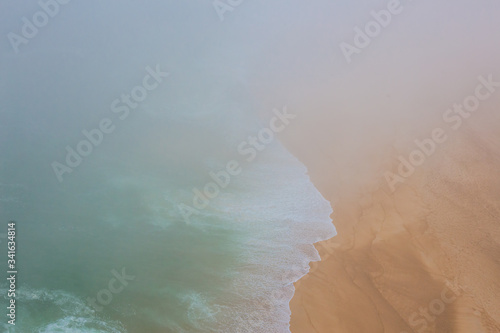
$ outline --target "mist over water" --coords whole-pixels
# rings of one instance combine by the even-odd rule
[[[252,43],[225,31],[211,5],[148,2],[139,4],[131,2],[103,3],[92,1],[70,3],[60,8],[60,13],[16,54],[7,43],[2,44],[0,70],[1,143],[0,186],[1,220],[17,220],[17,308],[15,328],[2,322],[2,331],[20,332],[289,332],[289,301],[294,293],[292,283],[307,272],[309,261],[320,260],[312,243],[333,236],[334,230],[329,218],[332,209],[311,184],[303,166],[275,139],[249,163],[238,151],[238,144],[268,125],[274,110],[254,97],[248,83],[257,50]],[[193,188],[201,188],[211,180],[209,173],[223,170],[230,159],[239,161],[242,169],[209,205],[185,221],[178,205],[193,205]],[[120,101],[121,112],[115,112],[113,102],[143,83],[148,74],[147,84],[159,83],[136,108]],[[34,2],[16,6],[8,17],[3,12],[2,33],[18,29],[18,18],[38,10]],[[100,129],[91,148],[80,143]],[[1,283],[2,295],[7,293],[7,283]],[[3,260],[0,269],[8,271]],[[272,106],[280,110],[284,103]]]
[[[169,168],[167,173],[155,161],[155,155],[146,155],[143,162],[134,164],[131,157],[123,156],[124,164],[114,159],[112,149],[102,145],[103,153],[95,157],[90,168],[83,164],[63,182],[52,187],[45,185],[50,179],[42,179],[40,187],[36,181],[23,181],[23,177],[41,174],[37,168],[29,164],[17,166],[16,175],[2,183],[2,201],[4,218],[14,217],[18,224],[18,269],[21,274],[18,297],[20,303],[16,328],[20,331],[54,332],[61,331],[96,332],[247,332],[288,332],[288,303],[294,291],[291,283],[307,272],[309,261],[319,259],[311,243],[333,236],[333,228],[328,217],[331,212],[329,205],[314,188],[305,174],[305,168],[278,143],[273,143],[251,164],[245,165],[244,170],[206,209],[191,217],[190,223],[186,224],[177,206],[180,202],[190,204],[193,187],[201,187],[206,180],[196,169],[185,166],[183,170]],[[114,296],[110,303],[97,313],[88,301],[88,297],[95,298],[100,290],[108,288],[110,279],[124,269],[126,274],[133,277],[122,291]],[[216,169],[225,161],[212,158],[205,163]],[[5,150],[8,155],[17,152]]]

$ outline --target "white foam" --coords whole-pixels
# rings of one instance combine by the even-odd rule
[[[227,307],[219,305],[222,309],[218,317],[219,329],[224,332],[250,332],[254,333],[283,332],[289,333],[290,308],[289,303],[294,293],[293,283],[309,272],[309,262],[321,260],[313,244],[335,236],[335,229],[330,218],[332,211],[330,203],[321,196],[306,174],[307,169],[280,145],[277,144],[267,148],[266,155],[258,162],[242,166],[244,172],[234,179],[233,190],[229,187],[210,203],[210,207],[203,212],[204,216],[215,215],[210,220],[225,221],[225,226],[239,232],[241,239],[237,270],[232,285],[228,286],[228,293],[234,296],[233,301],[241,304],[235,306]]]
[[[125,328],[117,321],[106,320],[96,317],[93,310],[83,299],[61,290],[34,289],[27,287],[22,287],[16,293],[16,300],[20,307],[26,307],[36,306],[38,302],[43,302],[43,308],[47,308],[47,303],[50,303],[58,309],[57,313],[51,313],[51,316],[56,316],[60,317],[49,322],[43,323],[35,330],[40,333],[51,333],[60,332],[69,333],[73,332],[84,333],[126,333]],[[40,318],[24,318],[16,322],[16,327],[28,332],[25,322],[42,322],[47,319],[44,317]],[[7,288],[0,288],[1,294],[6,294]],[[40,308],[32,313],[43,313],[44,309]],[[31,313],[31,311],[22,311],[25,315]]]

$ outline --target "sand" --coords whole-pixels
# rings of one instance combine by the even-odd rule
[[[313,183],[332,204],[334,212],[331,217],[339,235],[315,245],[323,260],[311,264],[311,271],[295,284],[296,292],[291,302],[291,332],[298,333],[457,332],[461,333],[500,332],[500,129],[496,110],[457,131],[403,183],[392,193],[383,176],[386,170],[396,170],[401,138],[394,137],[383,145],[344,155],[335,144],[319,144],[319,142],[336,142],[332,134],[317,127],[315,137],[320,146],[316,152],[302,148],[291,140],[290,149],[307,165]]]

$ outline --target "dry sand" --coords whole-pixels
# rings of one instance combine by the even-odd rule
[[[317,149],[313,151],[297,144],[300,140],[288,144],[293,152],[305,163],[316,186],[331,203],[334,211],[332,219],[338,233],[336,237],[316,245],[323,261],[311,264],[311,272],[296,283],[296,293],[291,302],[291,332],[299,333],[457,332],[461,333],[500,332],[500,126],[497,109],[492,105],[493,111],[463,126],[460,130],[450,134],[450,138],[410,177],[392,193],[383,176],[387,170],[395,171],[397,157],[402,148],[395,144],[402,141],[394,136],[391,143],[345,155],[338,149],[338,138],[319,124],[303,129],[303,133],[317,133],[308,138]]]

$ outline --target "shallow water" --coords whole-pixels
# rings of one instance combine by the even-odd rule
[[[100,161],[104,167],[83,168],[59,187],[45,190],[20,183],[2,185],[4,214],[18,222],[18,306],[16,332],[288,332],[289,312],[288,303],[293,294],[293,282],[308,271],[308,262],[319,259],[312,243],[331,237],[334,231],[329,216],[331,208],[309,181],[304,167],[279,144],[274,142],[252,163],[242,164],[242,174],[232,177],[230,185],[186,223],[177,207],[179,203],[190,204],[193,187],[204,186],[203,177],[192,187],[194,177],[185,180],[144,170],[125,171],[106,166],[107,160]],[[103,289],[109,289],[109,281],[123,270],[130,278],[121,292],[112,295],[112,300],[99,311],[87,300],[95,297]],[[217,170],[217,161],[210,164]]]

